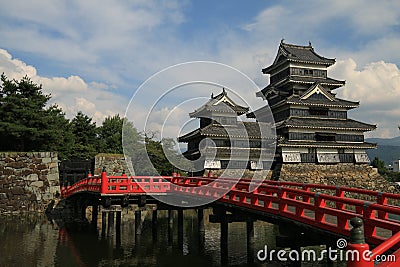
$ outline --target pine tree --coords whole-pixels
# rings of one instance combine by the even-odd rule
[[[97,153],[98,142],[97,133],[96,123],[91,121],[93,119],[83,113],[84,112],[79,111],[76,116],[72,119],[71,124],[71,128],[74,138],[74,142],[71,149],[70,158],[73,159],[90,159],[94,157]]]
[[[123,154],[122,143],[122,134],[124,119],[117,114],[112,117],[106,117],[102,124],[98,129],[99,147],[97,149],[103,153]]]
[[[10,80],[3,74],[1,75],[0,96],[0,151],[65,151],[65,147],[69,145],[72,139],[71,133],[69,130],[68,120],[66,120],[63,112],[55,105],[46,108],[46,106],[52,95],[43,93],[42,86],[33,83],[31,79],[26,76],[19,81],[15,80]]]

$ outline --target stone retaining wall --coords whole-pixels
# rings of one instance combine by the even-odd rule
[[[14,213],[26,211],[35,211],[44,212],[48,206],[59,194],[60,190],[59,183],[58,160],[57,152],[2,152],[0,155],[0,213]]]
[[[209,175],[217,177],[221,177],[219,176],[223,175],[226,177],[233,177],[237,178],[239,176],[242,178],[251,178],[256,177],[254,178],[263,177],[266,179],[270,180],[272,175],[272,171],[268,170],[260,170],[256,171],[248,170],[247,169],[243,171],[244,170],[230,169],[221,169],[219,170],[206,170],[203,175],[205,178]],[[256,174],[257,172],[257,176],[254,176]]]
[[[365,164],[353,164],[349,163],[333,164],[332,165],[326,164],[299,163],[297,164],[283,164],[280,173],[279,181],[288,181],[304,183],[322,184],[366,189],[380,192],[399,193],[399,191],[389,182],[380,175],[378,174],[377,170]],[[368,200],[376,200],[374,199],[370,199],[359,196],[351,196]]]
[[[108,175],[121,175],[123,171],[130,177],[130,173],[128,168],[123,154],[99,154],[95,156],[95,175],[100,175],[102,171],[103,167],[105,167]]]

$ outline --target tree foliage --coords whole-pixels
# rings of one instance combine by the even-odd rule
[[[61,109],[54,105],[46,108],[46,106],[51,96],[43,93],[41,86],[35,84],[26,76],[19,81],[15,80],[10,80],[3,74],[1,75],[0,96],[0,150],[5,151],[34,151],[57,150],[63,151],[63,146],[68,145],[71,141],[71,134],[69,131],[68,121]]]
[[[124,123],[124,119],[117,114],[111,117],[106,117],[102,124],[98,129],[99,146],[98,149],[104,153],[123,154],[122,147],[122,131]]]
[[[385,162],[381,160],[377,157],[375,157],[373,161],[372,160],[371,164],[373,167],[378,169],[378,173],[381,174],[386,174],[388,171],[386,167]]]
[[[97,136],[97,129],[96,125],[89,116],[82,113],[84,112],[79,111],[76,116],[72,119],[71,124],[71,128],[74,138],[74,140],[69,157],[79,159],[89,159],[93,157],[97,154],[98,141]]]
[[[400,173],[398,172],[394,172],[390,171],[387,169],[384,161],[379,159],[378,157],[375,157],[371,164],[373,167],[378,169],[378,173],[382,175],[385,179],[391,182],[400,182]]]

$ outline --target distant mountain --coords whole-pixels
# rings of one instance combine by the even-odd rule
[[[367,142],[376,143],[379,145],[386,146],[400,146],[400,135],[399,137],[389,138],[391,139],[379,138],[367,138],[366,140]]]
[[[388,139],[382,138],[368,138],[367,137],[366,142],[375,143],[379,144],[377,149],[371,149],[367,150],[367,153],[371,161],[376,157],[386,162],[386,164],[391,164],[395,160],[400,159],[400,136],[398,137]]]

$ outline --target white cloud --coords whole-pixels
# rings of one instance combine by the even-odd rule
[[[3,49],[0,49],[0,73],[5,73],[10,76],[16,79],[19,79],[27,75],[31,77],[36,76],[37,73],[35,68],[32,66],[30,66],[18,59],[13,59],[10,53]]]
[[[42,85],[44,93],[50,93],[52,97],[48,104],[56,104],[63,109],[69,119],[73,118],[78,111],[82,111],[93,119],[97,124],[101,124],[106,116],[111,116],[118,113],[124,115],[124,110],[127,105],[127,100],[109,90],[106,84],[95,82],[88,83],[78,76],[71,76],[67,78],[61,77],[51,77],[51,78],[39,76],[35,67],[28,65],[24,62],[18,59],[14,59],[6,50],[0,49],[0,73],[4,72],[8,79],[14,79],[18,80],[27,75],[34,82]],[[101,97],[96,97],[100,95]]]
[[[162,63],[157,58],[162,56],[166,50],[161,48],[167,43],[171,42],[173,34],[170,32],[173,26],[182,23],[185,19],[181,10],[186,1],[116,1],[99,3],[93,0],[81,1],[51,1],[29,2],[16,0],[5,2],[0,10],[1,24],[10,26],[0,27],[0,33],[3,47],[35,55],[45,60],[50,60],[64,66],[68,66],[81,76],[94,80],[127,86],[125,78],[135,73],[135,77],[142,74],[142,79],[150,73],[147,66],[152,65],[151,73]]]
[[[69,92],[69,93],[74,92],[81,92],[81,93],[88,90],[88,86],[82,78],[78,76],[71,76],[67,78],[62,77],[58,77],[48,78],[44,77],[32,76],[33,79],[37,82],[43,85],[44,88],[47,88],[47,90],[55,89],[52,92],[54,96],[58,96],[61,90],[62,91]]]
[[[400,69],[394,64],[381,61],[368,64],[360,70],[357,70],[357,64],[352,58],[339,61],[332,69],[330,73],[335,77],[346,80],[346,86],[338,90],[338,97],[355,101],[360,101],[360,107],[349,114],[357,119],[377,125],[378,127],[376,131],[370,133],[370,136],[391,137],[398,135],[397,125],[400,124]]]

